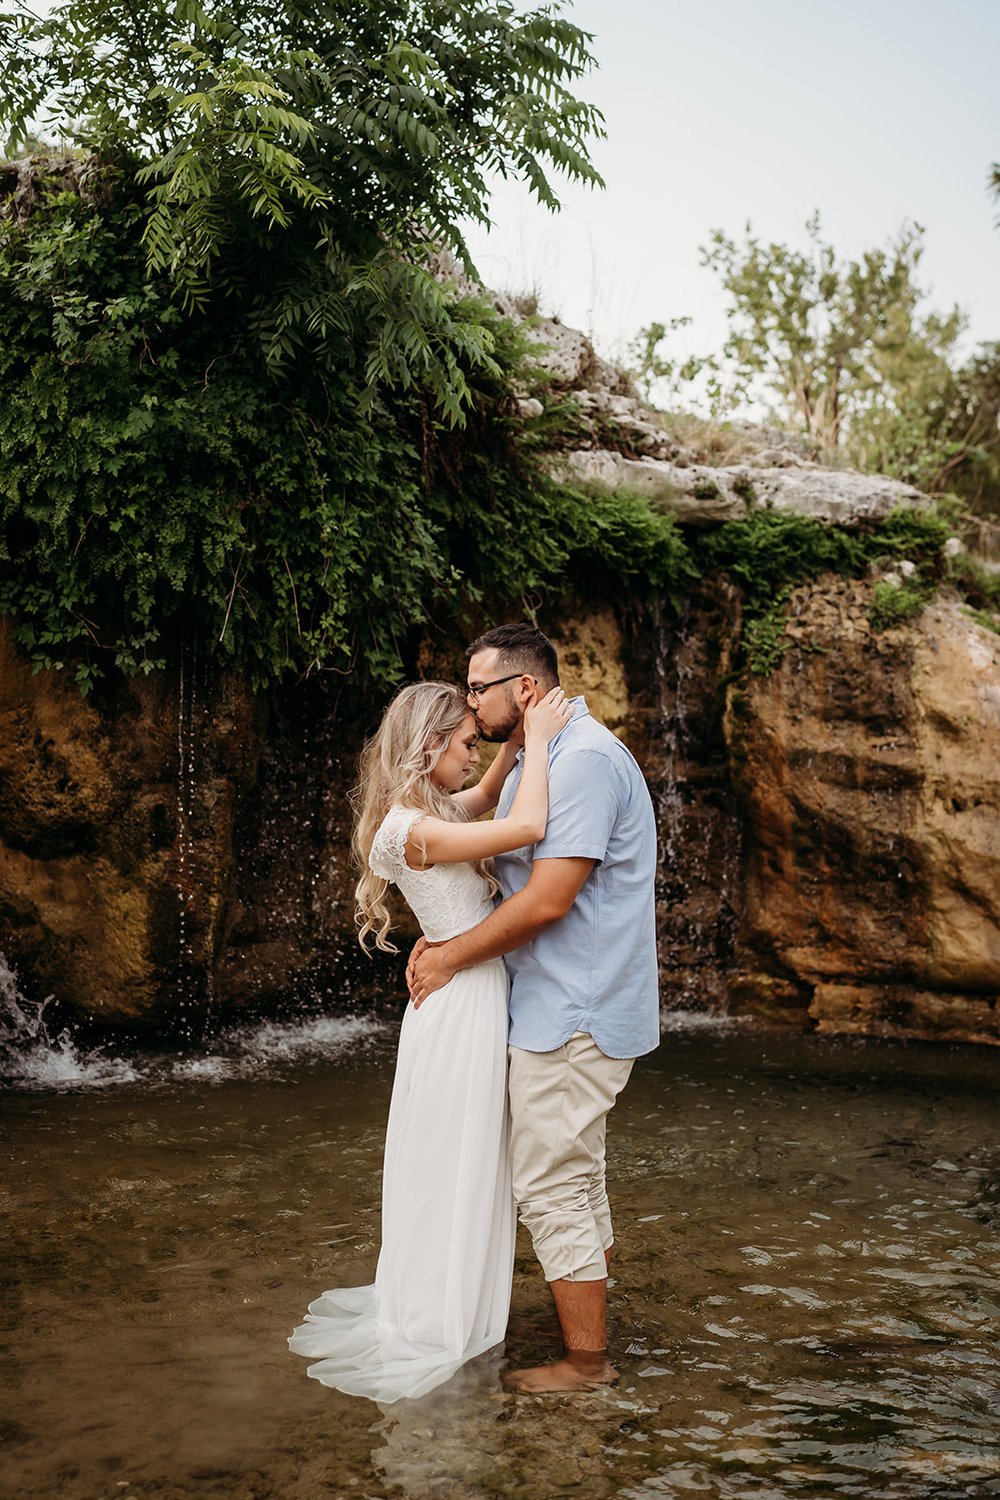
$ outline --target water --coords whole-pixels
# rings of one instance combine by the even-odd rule
[[[0,954],[0,1087],[7,1090],[82,1091],[102,1090],[126,1084],[142,1084],[151,1089],[188,1079],[211,1083],[270,1074],[280,1065],[322,1061],[362,1047],[383,1033],[386,1024],[375,1016],[331,1016],[299,1012],[287,1021],[268,1020],[217,1028],[209,1040],[180,1051],[149,1048],[116,1040],[91,1045],[81,1040],[69,1024],[57,1031],[46,1021],[52,995],[37,1004],[20,993],[15,973]]]
[[[500,1391],[496,1355],[423,1401],[381,1409],[311,1383],[284,1338],[320,1289],[370,1280],[377,1248],[379,1164],[392,1069],[393,1030],[378,1021],[314,1019],[297,1027],[249,1028],[186,1058],[132,1055],[133,1076],[88,1089],[20,1086],[7,1092],[2,1226],[6,1248],[2,1492],[12,1498],[180,1497],[460,1497],[708,1497],[789,1500],[802,1496],[953,1500],[1000,1494],[1000,1363],[995,1332],[1000,1294],[1000,1176],[994,1051],[777,1036],[707,1024],[669,1033],[655,1057],[643,1061],[611,1119],[609,1158],[619,1237],[611,1296],[613,1346],[623,1376],[619,1387],[579,1398],[513,1398]],[[552,1314],[528,1245],[520,1242],[507,1354],[518,1364],[554,1353]]]
[[[686,601],[676,618],[659,609],[655,612],[650,678],[655,706],[649,720],[649,741],[641,751],[655,807],[660,849],[656,885],[658,943],[663,998],[670,1008],[724,1015],[729,1005],[725,978],[733,965],[740,847],[739,820],[735,814],[731,759],[722,730],[719,682],[728,671],[721,643],[727,639],[727,600],[715,589]]]

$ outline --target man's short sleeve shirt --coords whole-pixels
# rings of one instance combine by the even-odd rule
[[[574,717],[553,741],[549,753],[549,818],[542,841],[495,858],[505,898],[525,887],[536,859],[585,858],[597,861],[566,917],[544,929],[532,942],[505,956],[511,978],[510,1044],[529,1051],[552,1051],[577,1031],[588,1031],[605,1054],[615,1058],[635,1057],[654,1049],[660,1037],[654,901],[656,838],[652,803],[639,767],[626,747],[590,714],[582,697],[576,699]],[[522,761],[520,756],[502,791],[496,817],[506,816],[519,783]]]

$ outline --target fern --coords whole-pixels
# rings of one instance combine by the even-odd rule
[[[403,33],[395,0],[377,0],[361,8],[319,3],[240,4],[158,0],[142,7],[110,7],[99,0],[66,0],[49,15],[9,17],[0,31],[0,123],[16,146],[42,99],[56,128],[107,158],[129,164],[144,222],[142,241],[148,272],[164,278],[183,307],[206,312],[214,297],[241,297],[271,365],[285,365],[317,340],[365,341],[366,409],[377,399],[377,386],[411,390],[422,383],[448,423],[461,423],[471,401],[470,366],[490,374],[488,333],[450,345],[456,321],[415,283],[412,272],[432,241],[451,248],[467,271],[473,270],[462,230],[463,220],[489,221],[487,171],[518,175],[543,204],[559,207],[553,176],[598,185],[587,147],[603,131],[600,113],[569,92],[591,65],[587,35],[547,3],[522,14],[488,0],[413,0]],[[414,337],[413,324],[426,316],[426,338]],[[409,270],[390,278],[387,260]]]

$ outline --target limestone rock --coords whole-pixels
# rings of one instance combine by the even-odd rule
[[[680,614],[583,601],[538,616],[559,646],[567,689],[585,692],[595,713],[629,744],[644,770],[657,812],[660,846],[656,890],[663,998],[668,1006],[729,1011],[822,1030],[996,1042],[1000,969],[1000,638],[974,624],[956,603],[936,603],[910,624],[876,636],[867,622],[872,583],[827,577],[797,590],[791,602],[789,654],[772,678],[731,681],[740,599],[725,579],[705,580],[688,594]],[[0,634],[0,944],[32,998],[52,993],[88,1016],[182,1026],[206,1007],[261,1006],[316,989],[348,1006],[359,996],[400,997],[396,968],[362,958],[354,936],[347,796],[365,715],[316,683],[273,698],[266,715],[238,683],[187,673],[182,693],[176,672],[123,686],[101,703],[81,701],[74,685],[56,673],[33,674],[6,634]],[[428,637],[416,666],[420,675],[462,679],[465,641]],[[724,717],[719,687],[730,682]]]
[[[679,457],[682,451],[679,443],[656,422],[654,413],[635,398],[604,388],[577,390],[573,396],[578,409],[590,423],[594,434],[593,449],[606,451],[605,443],[613,436],[617,445],[616,450],[627,449],[652,458],[671,459]]]
[[[34,674],[3,626],[0,630],[0,946],[23,979],[41,995],[53,993],[87,1015],[118,1021],[169,1010],[181,991],[193,1002],[199,990],[192,977],[206,972],[221,934],[222,902],[232,858],[233,819],[240,789],[252,775],[256,746],[253,702],[234,679],[215,684],[192,715],[193,684],[189,682],[185,711],[179,709],[176,685],[162,676],[132,681],[104,710],[82,699],[69,675],[51,671]]]
[[[913,987],[890,985],[878,986],[820,983],[816,988],[807,1012],[820,1033],[947,1041],[954,1040],[1000,1045],[1000,991],[987,996],[921,990]]]
[[[84,157],[56,153],[46,153],[0,162],[0,217],[23,223],[29,218],[39,204],[62,192],[75,193],[88,206],[106,202],[110,194],[111,174],[94,155]]]
[[[553,471],[567,480],[612,493],[622,488],[641,495],[685,524],[704,525],[743,519],[755,508],[790,512],[845,527],[883,519],[898,504],[927,507],[932,503],[913,487],[885,477],[817,467],[760,469],[746,465],[719,467],[679,464],[647,457],[632,459],[608,450],[577,450],[552,458]]]
[[[976,625],[953,603],[934,604],[910,625],[875,635],[868,624],[869,583],[826,579],[795,592],[789,629],[792,645],[778,671],[730,693],[726,731],[744,803],[745,859],[741,946],[765,959],[760,966],[814,992],[810,1013],[820,1025],[887,1034],[893,1016],[901,1016],[899,1034],[984,1039],[996,1029],[986,1016],[1000,991],[1000,638]],[[964,1020],[960,998],[964,993],[971,1008]]]
[[[625,672],[625,649],[620,625],[610,608],[604,607],[569,616],[551,635],[559,654],[561,680],[568,696],[583,694],[593,715],[614,732],[626,738],[630,715],[630,694]]]
[[[586,335],[561,323],[555,318],[527,322],[524,328],[531,350],[531,362],[562,386],[573,387],[583,384],[594,367],[596,357],[592,343]]]
[[[809,467],[820,467],[815,461],[803,458],[797,451],[784,445],[769,447],[760,450],[747,460],[754,467],[772,468]]]

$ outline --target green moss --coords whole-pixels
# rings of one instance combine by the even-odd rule
[[[1000,614],[976,609],[963,605],[962,612],[982,627],[1000,636]]]
[[[1000,610],[1000,569],[989,566],[985,560],[969,553],[961,553],[951,561],[949,568],[949,578],[972,608],[984,611]]]
[[[762,613],[751,618],[746,622],[743,637],[743,646],[749,668],[754,675],[767,676],[773,672],[785,655],[788,644],[786,634],[787,604],[791,591],[790,586],[778,591],[770,607]]]
[[[875,585],[869,610],[869,620],[874,631],[880,632],[907,621],[920,613],[927,603],[932,591],[918,583],[897,585],[887,581],[880,581]]]
[[[743,659],[747,669],[757,675],[768,675],[778,665],[787,649],[785,618],[791,589],[829,571],[847,577],[863,577],[873,562],[888,564],[905,557],[916,563],[916,573],[904,592],[921,598],[911,613],[926,601],[946,575],[943,548],[956,523],[952,507],[923,508],[897,507],[879,525],[849,530],[823,525],[814,519],[761,509],[741,521],[729,522],[697,538],[692,549],[696,568],[704,575],[723,570],[739,584],[744,600]],[[909,596],[906,601],[886,598],[875,610],[872,623],[879,629],[906,615],[891,613],[910,607]]]

